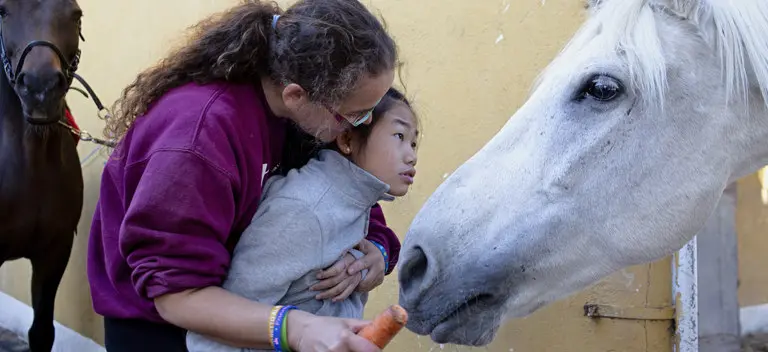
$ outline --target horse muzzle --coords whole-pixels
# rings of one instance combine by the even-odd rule
[[[24,117],[27,122],[33,125],[47,125],[57,123],[61,118],[64,107],[63,100],[54,101],[44,104],[26,104],[22,98],[22,108]]]
[[[29,123],[36,124],[45,124],[54,123],[60,119],[63,99],[67,89],[67,85],[66,78],[62,71],[53,68],[20,73],[16,82],[16,89],[22,104],[25,118]]]

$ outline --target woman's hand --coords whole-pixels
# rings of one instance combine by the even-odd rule
[[[383,283],[385,276],[385,266],[384,257],[380,250],[374,244],[365,239],[360,242],[356,248],[365,254],[364,256],[350,265],[347,271],[350,275],[360,273],[365,269],[369,269],[366,277],[357,286],[356,290],[360,292],[369,292]]]
[[[288,343],[292,350],[302,352],[310,351],[331,352],[382,352],[379,348],[363,338],[355,334],[369,322],[357,320],[317,316],[298,310],[292,310],[287,314],[288,334]]]
[[[329,268],[318,273],[317,278],[321,281],[309,288],[313,291],[325,291],[315,296],[317,300],[331,299],[336,302],[346,299],[358,286],[361,282],[362,278],[362,272],[349,273],[348,269],[356,260],[352,254],[347,253],[345,256]]]

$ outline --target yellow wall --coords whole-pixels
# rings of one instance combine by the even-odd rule
[[[764,204],[761,195],[761,184],[757,173],[741,180],[738,185],[737,216],[736,220],[738,237],[739,275],[739,302],[741,307],[768,303],[768,277],[765,273],[765,260],[768,249],[768,205]],[[764,185],[768,189],[768,182]]]
[[[375,0],[367,3],[380,10],[399,45],[405,62],[404,79],[425,124],[416,184],[407,198],[385,207],[390,224],[402,236],[418,208],[443,179],[490,138],[525,100],[531,83],[540,70],[549,62],[583,20],[583,0],[416,1],[396,0]],[[583,306],[586,302],[641,307],[669,306],[671,293],[669,259],[658,263],[631,268],[618,273],[571,299],[562,301],[527,318],[508,324],[489,351],[668,351],[670,344],[670,321],[591,320],[583,317]],[[83,55],[80,72],[89,80],[104,101],[111,102],[138,71],[155,61],[179,38],[180,30],[209,13],[232,4],[235,0],[149,0],[119,1],[79,0],[85,12]],[[85,271],[86,246],[90,219],[97,196],[103,156],[85,167],[86,199],[83,220],[69,267],[58,295],[56,316],[61,322],[102,342],[101,321],[91,310]],[[28,264],[23,261],[6,264],[0,271],[0,289],[29,302]],[[81,127],[99,132],[104,124],[96,118],[93,105],[72,93],[70,100]],[[397,300],[396,275],[392,275],[373,295],[368,311],[369,317]],[[405,332],[393,343],[392,351],[428,351],[436,346],[427,339]],[[83,158],[94,147],[84,142],[79,148]]]

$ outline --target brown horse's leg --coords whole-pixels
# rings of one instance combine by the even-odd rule
[[[52,350],[55,334],[53,322],[54,316],[54,304],[57,291],[68,262],[72,245],[72,241],[63,240],[58,245],[52,246],[52,251],[39,251],[40,255],[31,259],[33,272],[32,279],[32,306],[34,310],[34,317],[32,325],[28,332],[30,352],[48,352]]]

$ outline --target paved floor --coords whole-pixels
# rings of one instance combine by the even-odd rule
[[[0,327],[0,352],[27,352],[29,351],[27,343],[21,339],[14,333]],[[747,336],[742,339],[742,352],[768,352],[768,334],[758,334],[756,335],[751,335]]]
[[[748,335],[742,339],[742,352],[768,352],[768,334],[756,334],[754,335]]]
[[[19,338],[16,334],[2,328],[0,328],[0,352],[25,352],[29,351],[27,343]]]

